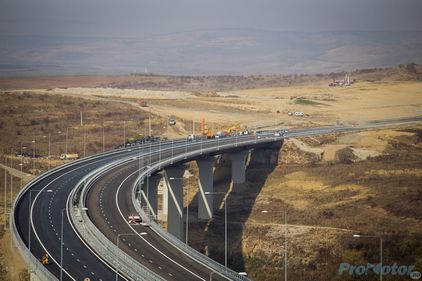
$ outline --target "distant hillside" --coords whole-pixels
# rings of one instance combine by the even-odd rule
[[[70,75],[74,74],[95,75],[103,74],[124,75],[131,73],[157,73],[165,75],[232,75],[324,73],[347,71],[369,68],[383,68],[409,62],[422,63],[422,32],[381,32],[373,31],[359,32],[349,31],[327,32],[289,32],[249,29],[206,29],[136,38],[55,37],[39,36],[0,36],[0,76],[47,75]]]
[[[413,63],[407,64],[402,64],[396,67],[387,68],[379,69],[368,69],[358,70],[351,72],[351,75],[357,79],[363,81],[422,81],[422,65]]]
[[[199,91],[214,91],[257,88],[276,87],[314,83],[327,83],[333,79],[339,79],[344,77],[345,72],[336,72],[338,73],[320,74],[268,75],[236,76],[175,76],[153,75],[107,76],[53,76],[31,77],[18,77],[0,78],[0,89],[29,88],[44,88],[89,87],[101,87],[110,88],[133,89],[174,90]],[[422,65],[418,64],[410,63],[395,67],[387,68],[354,70],[356,71],[349,72],[350,77],[358,81],[422,81]]]

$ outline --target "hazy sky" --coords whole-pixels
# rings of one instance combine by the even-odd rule
[[[422,30],[422,0],[258,0],[112,0],[0,0],[0,35],[46,35],[118,37],[141,37],[153,34],[161,34],[188,31],[199,29],[228,28],[251,28],[282,31],[322,31],[355,30]]]

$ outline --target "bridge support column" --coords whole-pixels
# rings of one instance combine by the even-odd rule
[[[164,169],[164,181],[167,188],[165,192],[167,195],[167,202],[164,201],[163,204],[167,206],[168,210],[167,219],[168,232],[170,233],[182,241],[184,241],[185,237],[183,215],[184,211],[183,202],[183,177],[186,166],[180,165],[179,166],[175,166]]]
[[[146,178],[141,186],[141,193],[142,199],[141,197],[140,201],[142,205],[140,206],[142,207],[146,206],[149,210],[152,217],[156,219],[157,217],[157,209],[158,201],[157,197],[158,191],[158,186],[160,182],[161,178],[161,176],[157,174],[155,174],[151,176]]]
[[[214,157],[198,160],[197,159],[197,163],[199,170],[199,185],[198,208],[198,219],[208,219],[212,218],[213,214],[213,194],[207,195],[206,196],[205,192],[213,192],[213,172]]]
[[[166,182],[165,184],[164,175],[163,173],[163,181],[164,181],[162,193],[162,213],[164,218],[167,218],[168,212],[168,188]]]
[[[241,151],[234,153],[231,154],[232,166],[232,180],[234,184],[238,184],[246,182],[245,181],[246,160],[248,153],[247,149],[243,151]]]

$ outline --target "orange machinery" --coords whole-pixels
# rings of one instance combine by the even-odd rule
[[[204,137],[205,135],[207,139],[215,138],[215,134],[207,127],[205,123],[205,119],[203,118],[202,117],[201,124],[201,132]]]

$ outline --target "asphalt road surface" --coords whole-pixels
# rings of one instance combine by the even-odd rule
[[[115,280],[115,270],[104,263],[101,258],[92,253],[73,231],[64,210],[68,196],[79,180],[90,172],[113,161],[127,157],[139,156],[138,148],[133,147],[82,161],[64,167],[60,170],[46,177],[30,187],[29,191],[23,194],[14,209],[13,218],[21,238],[35,257],[40,258],[45,252],[49,253],[52,263],[46,266],[58,279],[62,273],[63,280],[84,280],[87,276],[92,280]],[[130,193],[133,182],[137,176],[136,171],[140,168],[138,160],[113,170],[108,174],[101,178],[90,193],[88,201],[90,217],[111,241],[117,243],[117,234],[124,233],[146,232],[147,236],[127,235],[121,235],[119,247],[152,270],[168,280],[209,280],[210,270],[184,255],[166,243],[152,231],[141,226],[137,226],[132,229],[126,222],[127,214],[134,214],[134,208],[131,204]],[[263,138],[274,139],[272,132],[254,135],[226,138],[203,143],[199,142],[190,142],[178,149],[171,152],[167,149],[171,143],[151,146],[151,156],[147,155],[141,163],[145,164],[170,157],[170,152],[174,155],[213,145],[221,145],[227,142],[235,143],[244,140],[254,138]],[[417,122],[421,120],[420,116],[412,118],[389,120],[383,120],[358,126],[347,127],[341,126],[295,130],[288,131],[282,135],[286,138],[365,129]],[[62,232],[64,245],[61,259],[61,252],[60,241]],[[64,271],[59,270],[62,262]],[[148,149],[144,149],[143,153],[149,153]],[[219,280],[216,275],[212,279]],[[125,280],[120,276],[118,280]],[[38,263],[38,267],[44,266]]]

